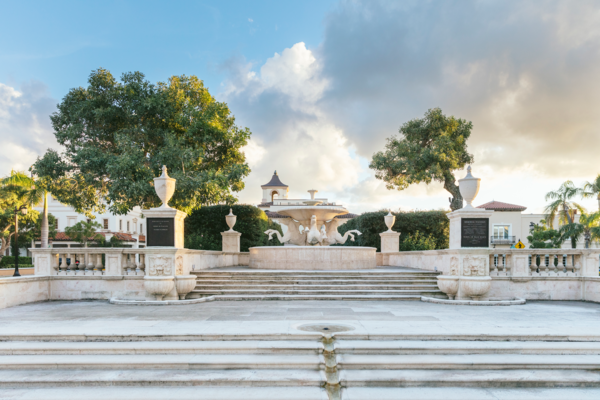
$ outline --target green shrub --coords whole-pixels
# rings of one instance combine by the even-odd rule
[[[21,264],[19,261],[19,269],[24,268],[32,268],[35,267],[31,264]],[[14,263],[11,265],[6,265],[0,266],[1,270],[2,269],[14,268]]]
[[[4,256],[0,262],[0,267],[8,266],[10,269],[13,265],[14,267],[15,258],[14,256]],[[32,264],[32,257],[19,256],[19,265],[24,264]]]
[[[416,211],[414,212],[405,212],[391,213],[396,216],[396,221],[392,229],[400,233],[400,251],[419,250],[446,249],[449,245],[449,221],[444,211]],[[363,234],[357,236],[354,242],[349,240],[342,246],[357,246],[376,247],[377,251],[381,251],[381,238],[379,234],[387,230],[384,220],[389,211],[383,211],[365,213],[349,221],[340,227],[339,232],[343,235],[347,230],[357,229]]]
[[[237,218],[234,230],[241,233],[240,244],[241,251],[247,252],[250,247],[263,246],[276,246],[281,245],[275,236],[269,241],[264,232],[269,229],[274,229],[282,233],[281,226],[270,220],[262,210],[254,206],[248,205],[236,205],[230,206],[219,205],[215,206],[206,206],[193,211],[185,220],[185,247],[191,249],[215,250],[222,251],[222,239],[221,232],[229,230],[225,218],[231,208]]]

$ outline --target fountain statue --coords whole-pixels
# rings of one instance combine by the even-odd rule
[[[281,243],[288,245],[305,246],[327,246],[335,244],[342,244],[346,242],[349,237],[351,241],[355,240],[354,234],[361,235],[361,232],[354,230],[347,231],[343,236],[337,231],[341,221],[335,217],[349,213],[344,207],[337,205],[322,205],[322,201],[314,199],[314,194],[317,190],[308,190],[311,195],[311,200],[304,201],[302,205],[287,206],[277,209],[277,213],[287,218],[277,219],[287,227],[287,231],[283,236],[277,231],[272,229],[265,232],[269,237],[270,241],[275,234]]]

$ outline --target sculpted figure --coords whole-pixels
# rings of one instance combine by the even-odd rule
[[[300,223],[291,218],[284,219],[280,219],[281,223],[287,226],[287,232],[282,236],[278,231],[274,230],[268,230],[264,233],[269,235],[269,240],[271,240],[274,233],[277,236],[280,243],[288,244],[292,244],[300,246],[306,245],[306,232],[300,232]]]
[[[361,235],[362,233],[357,230],[351,230],[346,232],[343,236],[339,233],[338,228],[340,221],[334,218],[328,222],[325,222],[326,230],[326,239],[329,245],[338,243],[343,245],[347,240],[349,236],[351,241],[355,240],[354,234]]]

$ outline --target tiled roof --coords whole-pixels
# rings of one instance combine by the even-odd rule
[[[273,205],[273,202],[265,202],[267,203],[262,203],[258,204],[257,208],[265,207],[269,207]]]
[[[117,232],[97,232],[101,235],[106,237],[107,234],[111,234],[119,240],[129,242],[136,242],[136,240],[132,234]],[[54,241],[73,241],[65,232],[57,232],[56,237],[50,240]],[[139,238],[140,242],[144,242],[145,244],[146,239],[145,235],[140,235]]]
[[[280,180],[278,176],[277,171],[275,171],[273,176],[270,181],[266,184],[261,186],[262,187],[288,187],[288,185],[283,184]]]
[[[495,201],[490,202],[486,203],[479,206],[476,208],[482,208],[487,210],[500,211],[524,211],[527,207],[522,206],[503,202]]]

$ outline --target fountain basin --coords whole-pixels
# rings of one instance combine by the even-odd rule
[[[372,269],[376,268],[376,248],[368,247],[315,246],[266,246],[262,247],[254,247],[249,249],[249,267],[259,269],[294,270],[339,270]]]

